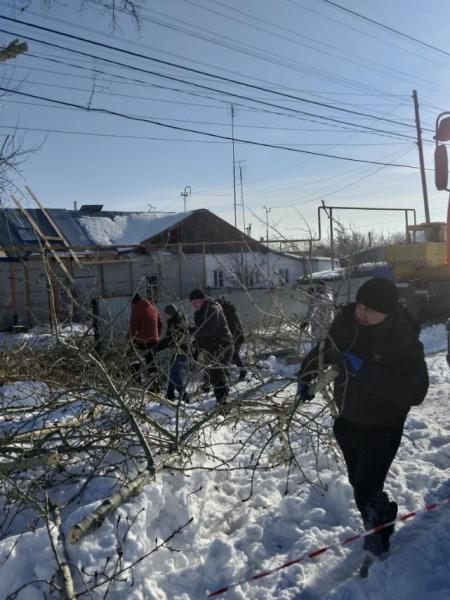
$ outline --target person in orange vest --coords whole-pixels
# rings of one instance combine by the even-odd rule
[[[129,338],[134,347],[143,352],[146,365],[146,369],[150,382],[149,388],[155,392],[159,392],[159,381],[158,381],[154,350],[159,341],[162,327],[162,320],[158,309],[149,300],[142,298],[140,294],[136,292],[131,301],[131,316],[129,326]],[[138,368],[132,368],[136,373],[139,369],[139,365]]]

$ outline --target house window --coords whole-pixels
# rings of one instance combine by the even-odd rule
[[[279,280],[280,284],[287,283],[285,284],[289,283],[289,269],[287,268],[280,268],[278,271]]]
[[[220,288],[224,286],[224,284],[223,271],[220,269],[218,269],[213,271],[214,285],[215,288]]]
[[[146,276],[146,295],[149,300],[153,303],[159,302],[159,279],[157,274],[153,274],[155,275]]]

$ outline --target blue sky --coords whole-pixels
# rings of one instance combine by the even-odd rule
[[[450,57],[375,26],[321,0],[143,0],[140,29],[125,15],[119,15],[118,27],[112,31],[109,15],[98,10],[91,1],[81,13],[76,1],[56,3],[48,11],[42,1],[0,1],[0,14],[185,67],[179,68],[111,50],[0,18],[0,40],[5,44],[15,37],[28,41],[29,53],[1,64],[3,85],[46,100],[12,93],[1,98],[0,136],[9,133],[17,126],[26,146],[40,146],[22,166],[22,177],[15,179],[20,189],[27,183],[47,206],[72,208],[74,203],[103,203],[106,209],[176,211],[183,209],[182,190],[190,185],[189,209],[207,208],[234,224],[232,150],[230,141],[96,112],[100,109],[225,137],[231,137],[231,102],[234,106],[235,138],[291,148],[287,150],[235,143],[237,202],[241,202],[239,164],[242,168],[245,225],[251,224],[254,237],[265,235],[266,206],[270,224],[285,237],[296,238],[317,230],[316,212],[322,198],[328,205],[416,208],[419,222],[424,218],[421,184],[418,166],[412,90],[418,91],[427,167],[433,168],[433,130],[437,113],[450,109]],[[379,0],[373,3],[343,0],[337,3],[448,52],[450,8],[447,0]],[[403,229],[403,213],[353,211],[334,211],[338,221],[366,233],[397,232]],[[435,192],[433,171],[427,172],[431,219],[445,220],[447,201],[445,192]],[[294,149],[380,163],[399,163],[406,167],[394,167],[302,154]],[[60,107],[48,99],[90,107],[91,111]],[[218,79],[209,75],[232,79],[264,89],[251,88]],[[243,228],[243,211],[237,206],[237,225]],[[56,48],[33,41],[29,37],[66,47]],[[103,59],[124,63],[121,67]],[[69,49],[93,55],[82,56]]]

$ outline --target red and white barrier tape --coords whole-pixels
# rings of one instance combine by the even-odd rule
[[[356,534],[340,542],[323,547],[319,549],[303,555],[296,559],[291,560],[275,568],[265,571],[259,573],[250,577],[228,585],[209,593],[207,597],[212,597],[220,595],[228,591],[245,583],[256,581],[281,570],[309,559],[315,558],[323,554],[329,550],[335,549],[341,546],[345,546],[374,533],[377,533],[387,527],[399,522],[404,522],[408,520],[419,516],[429,511],[440,507],[446,504],[450,504],[450,497],[442,501],[426,505],[421,509],[416,510],[399,517],[387,523],[366,531],[362,533]]]

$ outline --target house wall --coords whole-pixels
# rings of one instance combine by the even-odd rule
[[[50,323],[50,307],[49,282],[42,261],[38,260],[31,260],[25,262],[1,261],[0,266],[0,321],[2,330],[16,325],[36,325]],[[55,311],[60,313],[63,318],[68,314],[69,309],[65,298],[66,294],[64,288],[60,283],[60,275],[56,267],[55,274],[52,278],[52,285],[56,291],[55,298]]]
[[[246,288],[252,291],[251,296],[258,298],[264,310],[271,305],[263,291],[280,287],[282,269],[288,269],[288,276],[287,289],[292,288],[303,274],[305,265],[303,261],[279,253],[245,252],[222,254],[185,254],[180,251],[137,255],[129,254],[118,259],[111,255],[98,262],[85,262],[80,266],[66,259],[67,268],[71,270],[74,280],[73,285],[69,283],[57,264],[52,264],[52,284],[55,290],[55,310],[60,322],[68,320],[84,321],[92,319],[92,299],[97,298],[106,300],[107,321],[114,320],[136,291],[147,297],[151,298],[163,308],[168,302],[180,303],[180,299],[186,300],[194,287],[205,289],[214,297],[226,293],[235,295],[249,319],[253,323],[255,310],[246,292],[234,274],[237,270],[246,276]],[[17,323],[29,326],[48,324],[50,320],[50,297],[47,278],[41,258],[24,262],[0,262],[0,326],[3,330]],[[297,307],[294,312],[305,307],[299,308],[295,293],[287,292],[282,296],[284,305]],[[119,318],[118,330],[123,330],[122,317]],[[267,265],[270,269],[270,282],[267,273]]]

